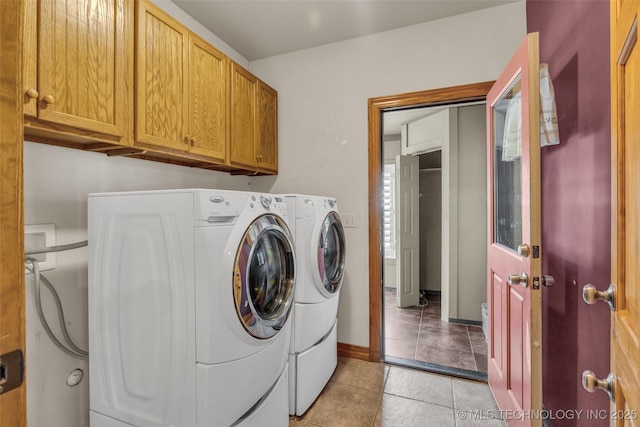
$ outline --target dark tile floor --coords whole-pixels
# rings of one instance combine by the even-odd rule
[[[439,365],[480,372],[487,373],[487,343],[481,326],[456,324],[442,321],[440,317],[440,300],[438,295],[427,295],[427,305],[404,308],[398,308],[396,302],[396,294],[395,289],[385,289],[385,299],[384,303],[385,317],[384,321],[385,333],[385,355],[420,361]]]

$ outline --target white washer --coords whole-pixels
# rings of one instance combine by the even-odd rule
[[[345,255],[345,241],[344,230],[340,220],[336,199],[328,197],[303,195],[285,195],[289,213],[290,222],[296,245],[297,267],[292,339],[289,351],[289,414],[298,416],[304,414],[318,396],[329,380],[337,365],[337,315],[340,289],[343,279]]]
[[[90,419],[92,427],[153,426],[197,427],[230,426],[288,426],[288,353],[291,335],[291,311],[294,293],[295,253],[287,222],[287,208],[283,197],[257,193],[196,189],[94,194],[89,196],[89,336],[90,358]]]

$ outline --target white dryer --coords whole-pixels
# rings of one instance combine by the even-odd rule
[[[95,194],[89,195],[89,336],[90,358],[90,419],[92,427],[139,427],[288,426],[288,355],[291,333],[290,315],[294,293],[295,256],[293,243],[287,223],[287,207],[283,197],[257,193],[199,189]]]
[[[295,298],[293,314],[293,328],[291,344],[289,351],[289,414],[294,415],[303,415],[318,396],[329,380],[337,365],[337,316],[340,288],[343,280],[345,256],[345,239],[344,230],[340,219],[336,199],[328,197],[301,195],[284,195],[288,206],[291,228],[296,245],[297,265]]]

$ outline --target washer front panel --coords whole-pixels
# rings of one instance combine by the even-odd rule
[[[259,217],[249,226],[242,239],[236,255],[233,280],[233,289],[236,311],[245,329],[254,337],[264,339],[274,336],[284,325],[290,312],[294,295],[295,257],[289,231],[284,221],[276,215],[266,214]]]

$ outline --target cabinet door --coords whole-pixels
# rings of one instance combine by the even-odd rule
[[[256,106],[256,98],[255,94],[257,78],[249,72],[234,62],[231,62],[230,90],[231,108],[230,112],[231,116],[230,134],[230,161],[231,165],[242,166],[252,168],[256,167],[255,149],[256,143],[256,128],[255,124]]]
[[[37,35],[38,5],[37,0],[24,0],[24,22],[23,29],[24,34],[22,55],[23,61],[23,86],[24,114],[33,117],[37,117],[37,107],[39,94],[38,90],[37,71]]]
[[[257,117],[258,121],[257,126],[257,143],[256,158],[259,169],[272,172],[277,172],[278,164],[278,153],[277,148],[278,142],[277,115],[277,92],[263,82],[258,81],[257,92]]]
[[[189,69],[189,124],[190,152],[201,155],[224,162],[226,150],[226,116],[227,91],[226,90],[227,60],[225,56],[207,43],[191,34]]]
[[[126,39],[125,8],[130,8],[126,0],[41,0],[39,20],[38,89],[39,94],[38,117],[42,120],[109,135],[122,136],[126,133],[124,122],[124,108],[127,104],[126,89],[128,75],[126,64],[128,53]]]
[[[186,99],[188,92],[186,67],[188,60],[188,30],[159,9],[146,1],[138,1],[136,36],[136,117],[135,122],[136,144],[142,143],[154,146],[186,151],[188,140],[185,121],[188,112]]]

